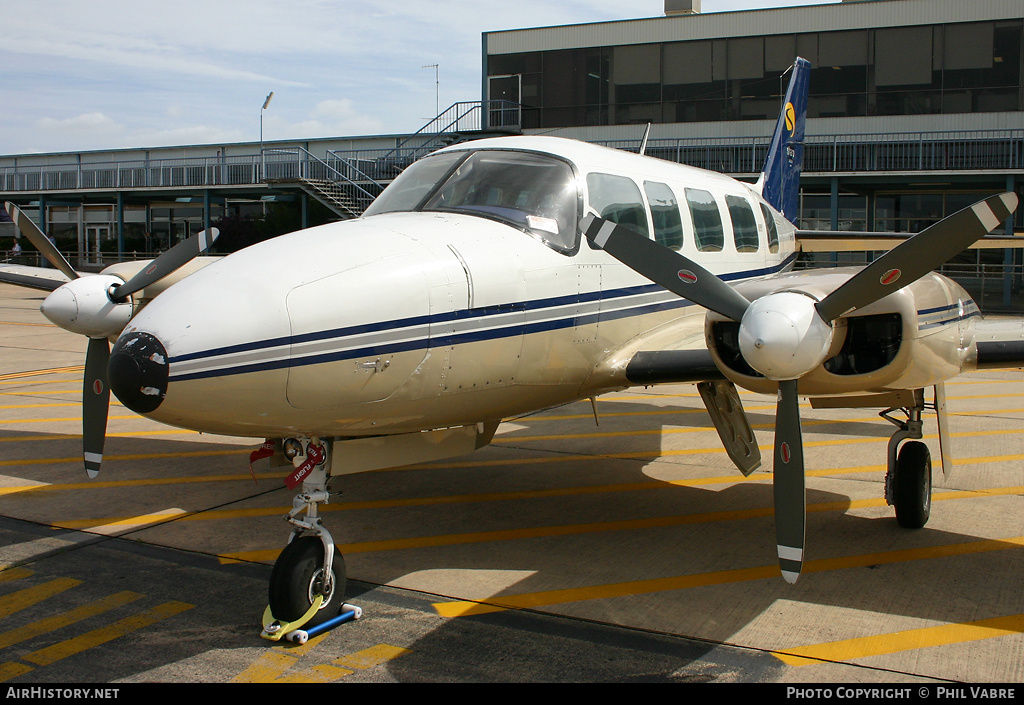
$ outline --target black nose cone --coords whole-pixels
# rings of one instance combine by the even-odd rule
[[[119,339],[112,349],[108,365],[108,381],[111,390],[126,407],[138,413],[152,412],[159,407],[166,393],[168,381],[168,367],[166,350],[157,338],[147,333],[134,332]]]

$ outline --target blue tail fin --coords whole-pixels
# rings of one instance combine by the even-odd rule
[[[762,195],[771,206],[781,213],[791,222],[796,224],[799,207],[799,183],[802,165],[804,134],[809,89],[810,61],[797,57],[786,93],[784,107],[777,124],[760,180]]]

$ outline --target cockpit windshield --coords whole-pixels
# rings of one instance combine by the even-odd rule
[[[461,152],[449,152],[427,157],[412,164],[387,188],[367,210],[365,215],[402,211],[438,211],[467,213],[499,220],[517,226],[559,251],[571,251],[576,245],[578,198],[575,174],[566,162],[542,154],[508,151],[482,150],[468,154]]]

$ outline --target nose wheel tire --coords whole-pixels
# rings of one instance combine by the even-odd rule
[[[926,524],[930,516],[932,483],[932,470],[929,450],[925,444],[917,441],[907,441],[900,450],[895,468],[894,489],[893,497],[897,521],[902,526],[908,528],[921,528]]]
[[[269,586],[269,606],[274,617],[279,620],[296,621],[310,609],[318,595],[323,595],[323,604],[314,617],[304,625],[308,628],[324,622],[337,616],[343,603],[345,590],[346,574],[343,557],[335,551],[332,560],[333,583],[325,591],[324,570],[324,546],[319,538],[312,536],[302,536],[289,543],[279,556],[272,570]]]

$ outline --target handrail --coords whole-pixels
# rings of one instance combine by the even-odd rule
[[[387,159],[402,153],[403,148],[418,137],[427,136],[426,142],[414,148],[413,152],[428,150],[435,144],[440,136],[457,132],[483,129],[494,126],[483,121],[484,111],[489,115],[494,112],[499,112],[502,116],[502,127],[512,127],[512,124],[505,125],[504,112],[512,109],[519,118],[520,104],[504,100],[490,100],[486,101],[464,102],[455,103],[400,143],[382,158]],[[479,113],[479,121],[463,127],[463,121]],[[515,128],[520,120],[516,120]]]
[[[366,199],[371,202],[379,194],[374,194],[323,160],[317,157],[301,146],[288,148],[276,148],[263,150],[263,158],[285,154],[290,155],[294,153],[297,158],[295,162],[299,167],[296,173],[290,173],[291,169],[280,170],[277,176],[271,177],[270,172],[279,170],[270,168],[282,165],[289,166],[294,162],[282,162],[271,159],[262,179],[275,178],[293,178],[328,181],[333,183],[342,182],[354,189]],[[377,182],[373,181],[375,185],[380,186]]]
[[[382,190],[385,187],[375,179],[362,171],[348,158],[341,156],[336,150],[327,150],[326,155],[331,158],[333,158],[346,165],[346,168],[350,169],[358,175],[362,177]]]
[[[804,173],[838,173],[849,172],[1024,169],[1024,128],[1002,130],[823,135],[808,136],[805,143]],[[0,167],[0,192],[28,192],[115,189],[119,190],[181,187],[244,186],[263,183],[262,154],[139,160]],[[755,174],[760,170],[768,144],[768,138],[739,137],[735,138],[651,138],[646,154],[726,173]],[[395,157],[396,148],[371,150],[332,151],[324,156],[341,161],[369,183],[387,181],[421,154]],[[303,152],[319,162],[327,162],[302,148],[290,148],[295,171],[302,169]],[[640,135],[636,139],[599,142],[620,149],[638,151]]]

